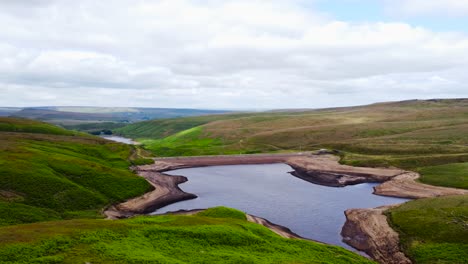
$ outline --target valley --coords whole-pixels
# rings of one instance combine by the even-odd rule
[[[145,249],[136,255],[108,239],[128,244],[126,239],[148,243],[125,230],[128,224],[143,232],[152,228],[190,244],[191,235],[176,236],[211,228],[209,223],[216,223],[215,233],[230,229],[232,221],[241,225],[263,225],[267,233],[292,228],[291,238],[304,236],[313,241],[301,241],[324,253],[339,247],[313,242],[317,240],[343,246],[339,235],[345,211],[347,217],[342,233],[346,243],[365,252],[381,263],[397,263],[404,260],[388,257],[403,255],[407,261],[415,263],[451,262],[466,258],[467,230],[465,229],[468,175],[466,171],[468,138],[464,130],[467,124],[468,99],[452,100],[408,101],[347,108],[315,110],[224,114],[138,122],[111,130],[113,134],[133,139],[138,145],[115,142],[86,133],[32,120],[6,117],[0,119],[1,162],[0,215],[0,237],[4,244],[0,244],[1,260],[21,264],[23,255],[17,249],[29,251],[40,260],[63,262],[74,260],[105,262],[148,260],[155,256]],[[224,194],[222,184],[231,182],[230,177],[260,180],[267,175],[275,175],[279,167],[269,173],[261,166],[285,166],[284,180],[294,180],[298,185],[290,189],[304,199],[283,202],[282,213],[264,211],[268,203],[261,199],[269,197],[281,205],[281,191],[273,189],[290,183],[265,178],[262,184],[270,184],[272,194],[264,193],[250,200],[261,201],[252,208],[248,198],[255,192],[234,183],[226,185],[245,192],[246,200],[237,204],[234,196],[205,196],[206,189],[213,182],[213,193],[217,190]],[[248,215],[237,221],[223,215],[220,220],[212,220],[212,214],[167,215],[143,216],[150,213],[214,206],[230,206],[267,219],[257,220]],[[340,217],[328,216],[324,223],[335,223],[333,228],[318,227],[322,231],[333,230],[334,238],[329,241],[330,233],[307,231],[308,219],[326,217],[326,212],[306,217],[304,201],[316,199],[321,204],[335,204],[317,208],[328,208]],[[366,221],[359,217],[373,213],[380,229],[392,232],[395,254],[389,254],[380,233],[359,226]],[[321,257],[338,264],[342,257],[346,263],[367,261],[358,255],[340,248],[338,255],[325,253]],[[349,191],[355,197],[370,195],[340,208],[334,200]],[[299,260],[307,255],[294,255],[284,247],[266,263],[280,259]],[[225,258],[233,260],[242,255],[245,260],[257,255],[254,248],[246,248],[241,255],[226,252]],[[169,263],[178,261],[185,254],[174,256],[163,250],[157,253]],[[334,190],[329,198],[324,192],[317,198],[307,198],[307,190],[318,193],[322,190]],[[112,247],[112,251],[98,255],[96,250],[103,241]],[[262,232],[262,238],[283,247],[280,241]],[[20,233],[34,229],[35,237],[27,240]],[[217,259],[217,249],[212,248],[207,258]],[[237,166],[247,166],[243,173],[229,170]],[[156,243],[174,243],[159,235]],[[389,204],[402,204],[381,209],[370,208]],[[287,216],[301,217],[304,221],[289,221]],[[379,195],[416,199],[412,201],[373,195]],[[231,229],[229,237],[245,236]],[[62,220],[76,221],[73,229]],[[290,164],[292,175],[287,175],[288,167],[277,163]],[[191,170],[200,171],[197,176],[189,175]],[[111,219],[132,218],[128,220],[104,220],[105,216]],[[92,234],[94,238],[88,241],[84,234]],[[51,233],[49,224],[59,228]],[[313,250],[304,254],[319,255]],[[264,256],[252,261],[261,263]],[[215,170],[226,171],[224,177]],[[238,223],[247,219],[254,223]],[[145,226],[146,221],[157,226]],[[425,230],[431,230],[431,235],[424,234]],[[180,224],[181,230],[171,227]],[[288,205],[299,209],[296,213]],[[200,187],[189,187],[198,182]],[[448,253],[440,248],[451,248]],[[367,239],[356,244],[363,236]],[[348,203],[354,199],[344,198]]]

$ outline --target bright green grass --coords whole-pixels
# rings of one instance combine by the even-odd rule
[[[128,159],[133,150],[131,146],[111,142],[97,137],[76,135],[69,131],[59,128],[47,129],[50,125],[35,121],[15,119],[2,119],[0,126],[7,127],[24,127],[18,132],[0,132],[0,202],[9,203],[1,205],[9,210],[0,210],[0,225],[13,224],[47,220],[89,217],[94,218],[99,217],[100,210],[107,205],[128,199],[142,194],[151,188],[144,178],[139,177],[128,170],[131,163]],[[24,131],[35,131],[30,133],[24,133]]]
[[[242,213],[231,209],[211,209],[212,217],[198,215],[192,216],[164,216],[142,217],[117,221],[95,220],[77,220],[41,223],[0,228],[0,262],[17,263],[175,263],[372,263],[363,257],[339,247],[320,244],[313,242],[281,238],[265,227],[237,218]],[[49,232],[53,228],[55,232]]]
[[[228,218],[246,220],[246,216],[243,212],[229,208],[220,206],[222,207],[220,207],[210,208],[199,213],[198,214],[198,215],[203,216],[215,218]]]
[[[468,263],[468,195],[463,196],[457,196],[415,200],[404,204],[388,212],[389,219],[393,227],[400,233],[400,237],[406,254],[416,263]]]
[[[17,132],[38,133],[43,134],[66,135],[75,135],[79,133],[67,130],[61,128],[54,125],[49,124],[35,121],[27,119],[18,118],[0,117],[0,131],[7,132]]]
[[[219,153],[222,143],[220,139],[207,138],[202,136],[203,131],[202,127],[197,126],[180,132],[162,139],[153,139],[139,140],[146,149],[150,150],[157,155],[159,153],[164,153],[164,155],[173,156],[186,156],[209,155],[214,155]]]
[[[420,181],[429,184],[450,187],[455,187],[459,188],[468,189],[468,163],[467,162],[463,163],[459,163],[434,166],[421,168],[419,171],[421,175]]]

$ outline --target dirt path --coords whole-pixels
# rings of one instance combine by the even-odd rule
[[[347,220],[342,230],[343,241],[357,249],[365,252],[375,260],[384,264],[410,264],[411,262],[400,249],[399,238],[398,233],[393,230],[389,225],[387,221],[387,217],[382,213],[386,210],[394,206],[384,206],[372,209],[350,209],[345,211],[345,213]]]

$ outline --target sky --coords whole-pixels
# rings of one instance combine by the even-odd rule
[[[123,0],[102,1],[86,0],[0,0],[0,106],[126,106],[219,109],[317,108],[356,105],[378,102],[417,99],[468,97],[468,0],[238,0],[234,1],[198,0],[137,1]]]

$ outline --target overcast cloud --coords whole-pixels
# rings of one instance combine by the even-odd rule
[[[21,1],[0,1],[0,106],[77,105],[216,108],[274,108],[343,106],[383,101],[409,99],[468,97],[468,36],[466,32],[439,32],[423,25],[410,25],[403,21],[384,22],[346,21],[335,20],[332,13],[317,9],[307,1],[219,1],[202,0],[136,1],[55,1],[51,0]],[[400,0],[391,2],[382,0],[383,7],[402,16],[442,15],[455,17],[468,15],[468,1]]]

